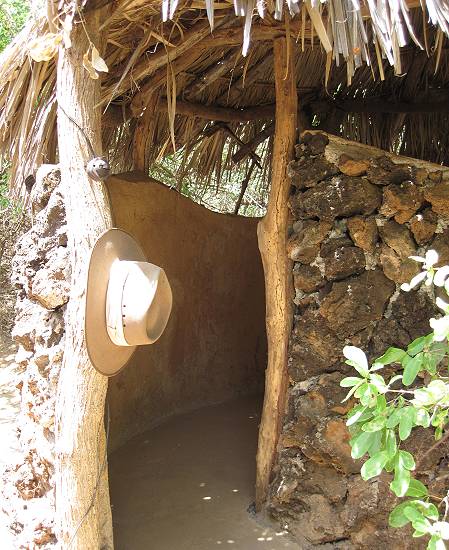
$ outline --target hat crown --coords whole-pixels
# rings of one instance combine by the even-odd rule
[[[163,269],[149,262],[122,260],[116,260],[112,265],[110,270],[106,304],[106,323],[109,336],[114,344],[122,346],[134,346],[154,343],[161,335],[168,321],[172,303],[171,289]]]

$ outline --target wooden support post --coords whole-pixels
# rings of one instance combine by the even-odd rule
[[[104,419],[107,378],[96,372],[89,361],[84,339],[84,322],[87,268],[91,249],[98,236],[113,224],[105,186],[88,178],[84,167],[89,155],[83,134],[58,108],[58,139],[62,184],[65,196],[72,275],[71,292],[66,318],[64,359],[58,383],[56,398],[56,529],[59,547],[72,550],[103,549],[113,550],[111,513],[109,500]],[[92,80],[83,67],[83,56],[88,50],[90,43],[86,33],[101,53],[104,43],[98,29],[106,14],[101,10],[94,10],[84,14],[84,27],[79,23],[75,25],[72,34],[72,48],[60,49],[57,67],[57,102],[84,128],[96,151],[101,152],[101,110],[95,108],[100,98],[100,80]]]
[[[154,140],[153,138],[155,130],[154,122],[155,120],[155,109],[159,99],[159,95],[157,92],[153,92],[148,100],[147,106],[141,117],[137,119],[137,123],[135,129],[133,141],[133,149],[132,153],[133,157],[133,169],[142,171],[148,176],[149,168],[149,149],[150,145]]]
[[[274,39],[274,64],[276,95],[276,121],[274,138],[271,188],[266,215],[258,226],[259,245],[265,274],[266,318],[268,349],[268,363],[266,372],[264,405],[259,433],[259,440],[257,456],[256,507],[259,511],[266,500],[270,477],[283,420],[288,379],[287,371],[288,343],[292,325],[293,303],[292,264],[287,255],[286,250],[289,215],[287,204],[290,188],[287,166],[293,157],[297,126],[297,107],[296,80],[292,53],[288,54],[286,37]]]

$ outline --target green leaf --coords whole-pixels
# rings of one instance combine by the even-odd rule
[[[427,548],[427,550],[446,550],[445,544],[444,543],[442,539],[437,535],[433,535],[428,543]]]
[[[410,482],[410,471],[402,467],[395,467],[395,473],[394,480],[390,484],[390,489],[394,492],[397,497],[403,497],[406,493],[408,489]]]
[[[402,450],[399,451],[398,460],[398,464],[402,465],[405,469],[410,470],[414,470],[415,468],[415,462],[413,456],[409,452]]]
[[[370,457],[371,457],[383,448],[382,443],[383,431],[376,431],[378,432],[374,432],[370,435],[372,435],[371,444],[368,450],[368,453]]]
[[[359,399],[368,392],[370,393],[369,388],[369,386],[367,382],[364,382],[364,383],[357,387],[357,389],[355,392],[355,397]]]
[[[363,382],[364,380],[363,378],[355,377],[346,377],[340,381],[340,386],[343,387],[352,387],[357,385],[358,384]]]
[[[360,348],[353,346],[345,346],[343,349],[343,354],[347,359],[346,364],[353,366],[362,377],[366,378],[369,372],[367,359],[365,353]]]
[[[375,364],[381,364],[382,366],[387,365],[393,363],[397,363],[401,362],[406,353],[404,350],[394,347],[390,347],[382,356],[375,360]]]
[[[392,413],[389,416],[386,422],[386,427],[390,429],[394,428],[400,423],[401,417],[402,409],[394,409]]]
[[[378,416],[371,421],[366,423],[362,426],[362,430],[365,432],[376,432],[383,429],[385,425],[386,420],[384,416]]]
[[[377,374],[372,374],[371,372],[370,377],[370,384],[371,384],[381,393],[385,393],[387,389],[387,387],[384,379],[381,375]]]
[[[421,532],[417,530],[416,530],[412,533],[412,537],[414,538],[418,538],[423,536],[428,533],[425,533]]]
[[[361,469],[361,476],[365,481],[374,477],[378,476],[382,471],[385,465],[388,460],[388,454],[384,451],[380,451],[375,454],[368,460],[364,463]]]
[[[426,410],[424,409],[418,409],[416,412],[416,416],[415,423],[417,426],[421,426],[426,428],[430,426],[430,416]]]
[[[389,515],[389,524],[391,527],[400,528],[404,526],[411,521],[405,516],[404,512],[405,508],[409,506],[409,501],[401,503],[394,508]]]
[[[410,343],[407,348],[407,354],[413,357],[424,349],[426,345],[431,343],[432,339],[432,334],[428,335],[417,338]]]
[[[350,426],[358,422],[359,420],[363,415],[366,409],[366,407],[359,407],[352,409],[348,415],[348,419],[346,423],[347,426]]]
[[[396,455],[397,449],[397,445],[395,432],[392,430],[386,430],[385,441],[386,452],[387,452],[389,459],[391,459]]]
[[[412,407],[406,407],[402,409],[400,416],[399,429],[399,436],[402,442],[403,441],[408,438],[411,432],[416,416],[416,410]]]
[[[421,517],[416,519],[412,521],[412,526],[415,530],[415,532],[425,534],[430,533],[432,529],[432,526],[430,522],[425,518]]]
[[[414,503],[421,509],[422,513],[424,516],[433,520],[438,520],[439,516],[439,513],[437,508],[434,504],[420,500],[415,500]]]
[[[420,481],[413,478],[410,481],[409,487],[406,493],[406,496],[415,497],[426,497],[428,494],[428,490],[426,486],[421,482]]]
[[[373,441],[373,435],[368,432],[361,432],[358,436],[350,440],[351,450],[351,455],[353,459],[358,459],[363,457],[366,453],[371,445]]]
[[[408,506],[407,505],[404,509],[404,515],[411,521],[425,519],[421,512],[420,512],[418,508],[413,505],[413,501],[411,501]]]
[[[342,403],[343,403],[349,400],[354,393],[356,392],[359,387],[360,386],[355,386],[351,388],[351,389],[346,396],[342,401]]]
[[[381,413],[385,411],[387,407],[387,404],[386,399],[384,395],[379,395],[376,400],[376,411],[377,413]]]
[[[414,357],[409,361],[407,363],[404,368],[403,379],[403,384],[406,386],[410,386],[414,381],[423,364],[424,355],[420,353]]]

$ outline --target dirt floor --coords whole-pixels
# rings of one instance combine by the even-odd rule
[[[217,548],[231,548],[235,550],[265,550],[298,549],[285,532],[277,532],[260,524],[253,513],[256,450],[261,403],[259,398],[244,398],[221,405],[205,408],[171,419],[162,425],[135,438],[111,455],[109,462],[109,471],[113,511],[115,550],[209,550]]]
[[[6,465],[15,463],[19,458],[20,454],[18,442],[16,435],[16,420],[20,404],[20,399],[19,390],[15,387],[16,373],[17,366],[14,362],[15,346],[7,339],[0,337],[0,443],[0,475]],[[2,550],[13,550],[14,546],[12,536],[6,525],[7,521],[6,516],[2,513],[3,505],[0,495],[0,538]]]

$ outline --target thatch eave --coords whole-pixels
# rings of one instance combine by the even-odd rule
[[[355,140],[435,162],[449,162],[446,144],[447,110],[444,103],[449,85],[449,67],[445,34],[448,29],[449,9],[445,2],[427,2],[426,17],[415,0],[409,0],[407,4],[390,0],[388,13],[381,12],[368,1],[348,17],[342,28],[347,41],[346,53],[338,53],[343,47],[333,28],[338,0],[330,0],[316,9],[313,2],[300,4],[300,13],[292,18],[284,12],[282,21],[276,21],[268,3],[263,18],[255,14],[249,29],[249,18],[235,17],[232,3],[220,2],[214,6],[215,28],[211,34],[205,6],[202,2],[183,2],[177,7],[172,20],[163,21],[161,1],[118,0],[102,26],[108,33],[107,49],[101,53],[110,70],[102,75],[102,100],[100,105],[104,112],[104,143],[117,170],[131,169],[134,132],[143,122],[142,114],[152,100],[156,110],[144,129],[151,138],[151,151],[147,156],[147,164],[173,151],[173,144],[185,149],[183,172],[195,171],[204,182],[220,176],[235,165],[233,159],[244,144],[258,142],[258,136],[268,138],[275,98],[271,41],[277,36],[290,35],[293,39],[290,53],[294,56],[302,128],[311,124]],[[35,62],[29,52],[30,43],[48,35],[50,28],[46,17],[30,22],[0,57],[0,153],[12,161],[14,185],[19,194],[25,177],[40,164],[57,160],[55,137],[55,60]],[[266,141],[257,177],[268,186],[270,143]],[[361,41],[359,51],[351,41],[362,20],[367,42]],[[391,44],[407,42],[406,47],[389,49],[377,26],[382,22]],[[241,44],[247,41],[250,30],[251,44],[247,57],[242,55]],[[85,9],[93,9],[111,2],[85,2]],[[440,94],[441,100],[428,102],[430,95]],[[248,170],[252,163],[251,157],[243,157]],[[420,50],[413,41],[420,41],[427,51]],[[436,23],[435,27],[425,20],[429,17]],[[386,99],[392,104],[382,111]]]

